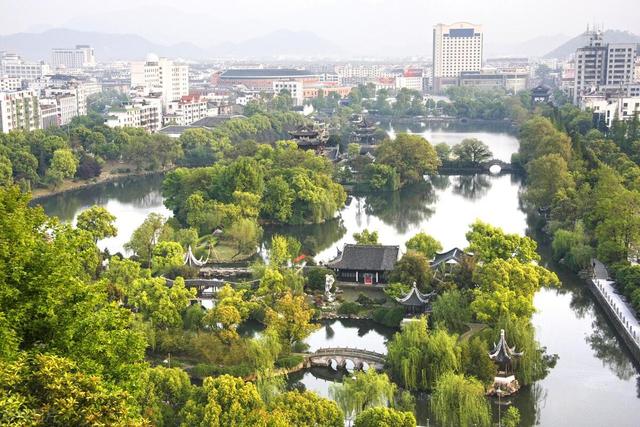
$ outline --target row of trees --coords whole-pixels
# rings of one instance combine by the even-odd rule
[[[209,165],[225,156],[233,158],[254,153],[258,145],[252,141],[271,142],[287,136],[287,132],[307,120],[295,113],[278,112],[271,114],[257,114],[249,118],[237,118],[229,120],[213,130],[198,129],[188,130],[178,141],[160,133],[152,134],[138,128],[110,128],[104,125],[103,117],[95,113],[75,118],[68,126],[32,131],[15,131],[0,135],[0,182],[7,184],[15,182],[21,185],[24,190],[37,185],[59,186],[67,178],[89,179],[99,176],[106,161],[123,161],[138,170],[157,170],[176,163],[191,166]]]
[[[640,240],[640,171],[633,147],[640,144],[638,115],[626,123],[616,120],[606,134],[595,129],[590,112],[582,112],[569,104],[558,108],[547,107],[538,111],[522,126],[520,151],[515,158],[527,169],[527,184],[525,198],[529,205],[543,214],[553,238],[553,250],[555,258],[564,262],[575,271],[590,267],[591,258],[595,256],[612,266],[612,272],[617,276],[620,288],[629,298],[636,308],[640,310],[640,282],[634,279],[634,268],[628,262],[637,257]]]

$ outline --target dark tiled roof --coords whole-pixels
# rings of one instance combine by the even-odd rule
[[[441,253],[437,253],[434,258],[431,262],[431,267],[434,268],[441,264],[441,263],[445,263],[449,261],[454,260],[458,262],[465,257],[470,255],[460,249],[456,247],[446,252]]]
[[[268,78],[273,77],[278,78],[295,77],[314,76],[315,74],[306,70],[293,69],[277,68],[275,69],[232,69],[224,71],[219,77],[223,79],[243,79]]]
[[[397,261],[399,252],[399,246],[369,245],[346,244],[341,255],[336,259],[327,264],[330,268],[357,270],[386,271],[392,271]]]

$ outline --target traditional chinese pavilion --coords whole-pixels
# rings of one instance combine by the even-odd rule
[[[509,347],[507,343],[504,329],[501,329],[500,338],[497,344],[494,344],[493,350],[489,353],[489,357],[498,365],[498,374],[494,379],[494,383],[487,394],[501,396],[510,395],[518,391],[520,386],[514,375],[513,362],[522,356],[524,353],[515,351],[515,347]]]
[[[294,130],[289,132],[292,139],[296,141],[299,149],[310,149],[314,150],[319,154],[323,152],[326,143],[328,139],[326,128],[320,122],[313,125],[303,125]]]
[[[404,296],[400,298],[396,298],[396,301],[400,304],[404,306],[406,310],[412,313],[423,313],[428,311],[431,300],[436,294],[435,292],[427,293],[423,293],[419,291],[415,283],[408,293]]]
[[[351,134],[351,138],[352,142],[360,144],[373,144],[375,134],[376,126],[372,125],[367,122],[366,118],[362,118],[362,120],[354,124],[355,125],[354,129]]]

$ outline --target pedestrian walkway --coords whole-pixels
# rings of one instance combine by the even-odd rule
[[[615,315],[620,324],[625,330],[640,349],[640,322],[636,319],[634,310],[629,306],[624,297],[617,293],[612,281],[604,264],[594,258],[593,263],[593,281],[596,290],[600,292],[604,300],[609,306],[611,310]]]

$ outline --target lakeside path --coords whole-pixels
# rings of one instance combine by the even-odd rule
[[[640,323],[635,316],[635,312],[629,305],[624,297],[617,292],[613,285],[613,283],[604,264],[595,258],[593,261],[594,270],[593,283],[595,286],[595,291],[600,293],[602,299],[608,306],[610,312],[615,316],[616,326],[621,327],[625,331],[619,331],[627,334],[631,342],[629,345],[635,344],[635,349],[631,349],[634,354],[640,353]]]

